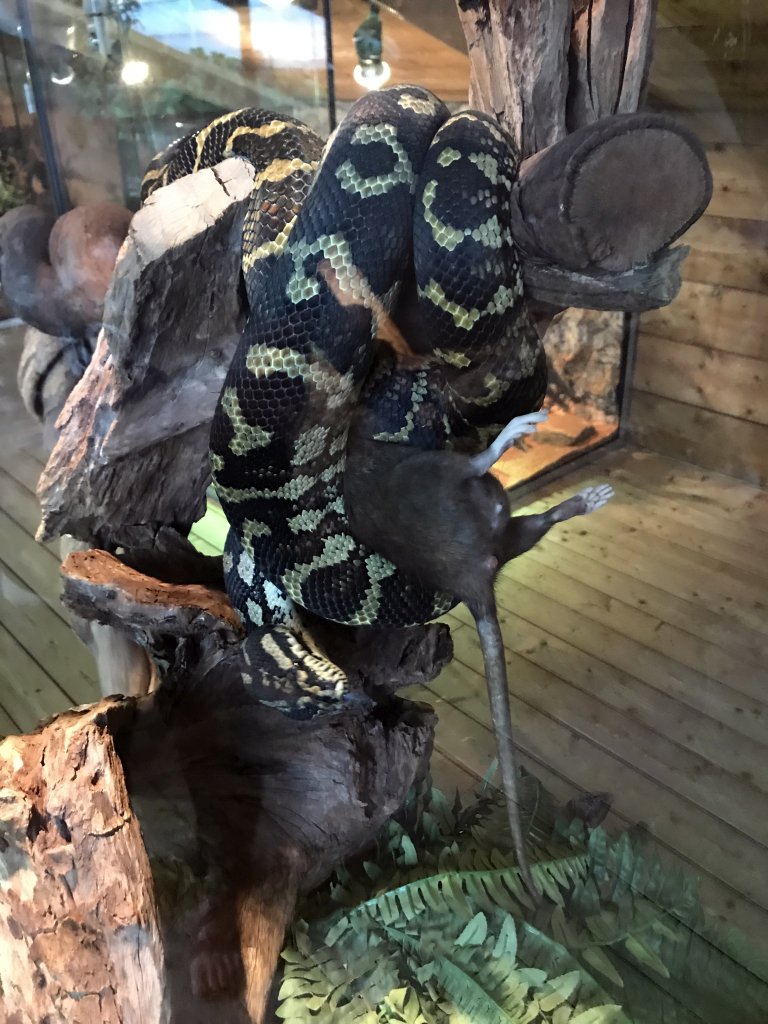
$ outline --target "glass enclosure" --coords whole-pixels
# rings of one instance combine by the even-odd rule
[[[48,190],[48,175],[36,120],[34,98],[32,94],[22,38],[17,29],[16,17],[9,20],[3,19],[0,40],[2,63],[2,179],[0,205],[3,213],[25,202],[32,201]]]
[[[265,2],[248,6],[189,0],[167,3],[148,2],[56,4],[45,1],[23,5],[31,43],[28,54],[34,68],[20,70],[21,37],[25,29],[11,9],[2,17],[9,56],[6,73],[9,90],[27,118],[34,117],[38,103],[50,130],[56,171],[61,177],[63,194],[71,205],[108,199],[136,208],[140,181],[148,160],[176,138],[222,114],[246,106],[261,106],[295,115],[325,134],[328,129],[325,24],[318,12],[295,5],[279,10]]]
[[[548,7],[544,52],[564,11],[563,48],[578,30],[597,55],[603,31],[625,55],[635,43],[623,22],[655,10],[653,52],[641,110],[668,115],[699,138],[714,179],[711,204],[679,241],[690,248],[675,301],[642,314],[567,308],[546,325],[548,421],[492,467],[509,494],[511,514],[540,529],[540,541],[498,571],[494,607],[519,762],[517,803],[537,896],[527,889],[501,794],[497,739],[499,711],[488,702],[488,624],[468,597],[433,622],[391,631],[303,613],[295,593],[343,561],[347,534],[322,534],[328,548],[289,565],[290,598],[258,571],[246,548],[272,526],[248,517],[243,551],[226,547],[230,523],[187,443],[208,448],[209,423],[194,418],[210,395],[187,384],[224,363],[224,343],[205,319],[239,337],[248,312],[232,244],[222,242],[216,256],[232,259],[236,312],[218,321],[218,294],[185,336],[191,359],[177,375],[176,350],[146,368],[138,327],[107,352],[106,331],[44,329],[10,301],[10,278],[55,313],[70,296],[55,265],[54,220],[89,204],[114,204],[108,248],[88,250],[89,221],[71,244],[101,283],[100,308],[150,158],[186,133],[238,108],[257,106],[294,116],[327,138],[367,88],[418,82],[458,111],[468,104],[471,72],[461,16],[506,6],[450,0],[0,0],[0,262],[7,293],[0,311],[0,1023],[54,1022],[48,1001],[82,1024],[277,1024],[766,1024],[768,1010],[768,3],[745,0],[581,0]],[[184,476],[206,514],[177,533],[155,517],[116,537],[83,511],[81,537],[40,541],[39,479],[48,463],[46,501],[72,477],[149,505]],[[283,693],[313,670],[344,694],[331,716],[284,716]],[[140,266],[153,341],[185,314],[185,296],[161,306],[162,286]],[[390,561],[366,552],[349,572],[365,571],[365,602],[389,601]],[[253,451],[270,441],[229,391],[232,450]],[[231,602],[233,566],[246,584],[264,589],[247,642]],[[537,27],[526,5],[512,3],[505,46]],[[325,422],[295,443],[307,462],[328,434]],[[301,539],[334,505],[290,520]],[[165,278],[186,274],[167,235]],[[269,492],[270,497],[318,485],[306,476]],[[124,438],[118,430],[127,407],[138,409]],[[118,491],[126,463],[138,482]],[[252,695],[262,669],[269,699]],[[435,522],[457,512],[431,506]],[[4,232],[23,226],[15,249]],[[466,569],[474,582],[491,562]]]

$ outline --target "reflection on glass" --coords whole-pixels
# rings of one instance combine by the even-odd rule
[[[0,215],[22,204],[32,202],[46,192],[47,177],[26,63],[15,19],[7,19],[0,16]]]
[[[295,115],[325,134],[327,130],[324,23],[321,14],[294,5],[278,11],[275,5],[257,2],[232,7],[212,0],[89,0],[80,9],[56,0],[30,0],[33,46],[41,67],[57,155],[73,205],[103,199],[137,205],[142,172],[151,156],[184,133],[226,112],[246,106],[259,106]]]

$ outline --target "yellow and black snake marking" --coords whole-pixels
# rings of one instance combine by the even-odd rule
[[[522,280],[510,226],[510,194],[519,161],[512,141],[489,117],[468,111],[452,117],[442,103],[426,90],[409,85],[369,94],[355,104],[326,146],[300,122],[264,111],[246,110],[220,118],[153,159],[144,182],[144,197],[161,185],[232,155],[241,155],[255,165],[256,178],[243,229],[242,269],[249,305],[247,324],[225,381],[211,430],[211,460],[215,486],[230,524],[225,563],[229,595],[252,632],[247,642],[253,685],[263,699],[292,714],[307,716],[335,705],[346,695],[343,674],[312,647],[295,614],[296,605],[339,623],[403,626],[428,621],[454,605],[455,597],[428,589],[351,536],[344,505],[344,470],[351,428],[358,436],[423,448],[481,449],[512,417],[540,407],[546,387],[546,365],[540,343],[523,305]],[[404,286],[414,297],[407,342],[420,358],[407,360],[377,337],[382,320],[396,317]]]

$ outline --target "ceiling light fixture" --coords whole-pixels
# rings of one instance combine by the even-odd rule
[[[121,73],[121,78],[124,84],[131,86],[139,85],[147,80],[149,73],[149,66],[145,61],[137,60],[129,60],[123,66]]]
[[[279,10],[286,8],[292,4],[293,0],[262,0],[262,3],[274,9]]]
[[[69,84],[74,80],[75,74],[74,70],[70,67],[68,67],[61,73],[57,74],[56,72],[52,72],[50,76],[51,82],[58,85],[65,85]]]
[[[374,63],[370,62],[361,63],[357,64],[353,70],[353,78],[358,85],[369,90],[375,90],[379,88],[387,82],[391,76],[391,69],[389,64],[385,61],[379,61]]]
[[[377,4],[371,3],[369,16],[358,26],[353,36],[358,62],[353,71],[353,78],[358,85],[369,90],[378,89],[391,78],[391,69],[388,63],[381,58],[383,53],[381,20]]]

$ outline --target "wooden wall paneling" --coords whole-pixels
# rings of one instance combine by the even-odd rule
[[[73,704],[69,696],[51,677],[10,631],[0,624],[0,697],[5,714],[15,727],[8,728],[8,722],[0,715],[0,735],[34,730],[41,721],[61,712]],[[93,693],[89,699],[97,699],[98,687],[94,685]]]
[[[0,707],[0,737],[2,737],[13,734],[19,731],[21,727],[17,721],[11,717],[7,710],[3,707]]]
[[[494,756],[493,736],[479,697],[467,703],[454,702],[443,697],[444,688],[451,683],[447,668],[427,692],[427,697],[434,706],[447,735],[451,735],[451,755],[467,770],[479,777],[483,776]],[[521,753],[521,761],[557,799],[564,801],[574,796],[574,790],[592,792],[599,780],[614,791],[623,781],[604,768],[597,774],[577,773],[581,746],[579,737],[571,732],[569,739],[561,744],[558,768],[567,771],[569,778],[555,771],[541,760],[541,754],[526,744]],[[702,894],[708,908],[729,925],[742,928],[747,935],[758,936],[764,933],[766,917],[764,912],[753,903],[739,899],[731,887],[708,874],[701,878]],[[622,814],[623,808],[616,807],[609,815],[605,825],[610,829],[631,827],[637,819]],[[674,841],[663,840],[658,844],[681,860],[685,869],[699,874],[698,865],[694,865],[675,848]],[[419,697],[421,688],[412,695]],[[579,782],[573,777],[581,775]]]
[[[634,376],[634,386],[639,390],[737,418],[768,426],[768,362],[714,349],[646,335],[638,347]]]
[[[766,795],[739,776],[723,772],[711,762],[709,755],[697,756],[677,744],[674,737],[665,737],[643,724],[638,714],[615,711],[602,700],[602,692],[596,697],[551,672],[539,670],[524,659],[508,653],[508,662],[513,692],[530,707],[554,721],[573,729],[616,758],[640,767],[644,777],[672,790],[694,805],[718,818],[725,824],[753,837],[765,846],[768,835],[764,825],[756,826]],[[482,699],[482,661],[471,631],[457,636],[457,657],[461,665],[471,668],[476,675],[469,677],[459,700],[465,703],[472,698]],[[720,744],[731,742],[738,745],[740,738],[719,732]],[[752,756],[764,757],[765,748],[755,744]]]
[[[630,414],[630,430],[632,438],[641,445],[655,451],[719,472],[740,478],[760,487],[768,487],[768,427],[635,389]]]
[[[716,349],[722,353],[734,353],[763,361],[768,360],[768,279],[765,283],[767,293],[688,280],[683,283],[678,299],[667,307],[644,314],[642,322],[643,335],[676,342]],[[768,236],[768,226],[762,225],[763,230]]]
[[[667,793],[658,783],[635,771],[620,757],[597,744],[569,723],[565,725],[512,694],[510,700],[520,748],[546,764],[561,765],[567,760],[570,779],[578,786],[588,790],[597,783],[611,788],[616,795],[615,810],[626,813],[624,801],[631,793],[632,813],[651,825],[655,837],[677,850],[704,871],[719,877],[724,861],[729,864],[729,881],[737,891],[762,908],[768,907],[768,887],[765,876],[756,865],[763,860],[764,848],[753,842],[745,855],[742,836],[688,801],[675,804],[659,797],[661,792]],[[455,660],[429,688],[484,725],[487,721],[487,701],[484,696],[484,679],[474,668]],[[471,636],[467,633],[466,642],[471,644]]]
[[[739,60],[730,62],[716,61],[703,61],[699,64],[684,63],[678,67],[672,64],[668,67],[660,65],[652,70],[648,96],[655,105],[660,103],[672,112],[676,110],[705,112],[722,109],[759,113],[765,109],[768,70],[764,61]]]
[[[698,722],[704,735],[723,737],[723,727],[744,737],[748,750],[729,749],[710,756],[726,760],[731,771],[738,762],[740,771],[754,769],[749,744],[765,745],[766,735],[764,720],[768,707],[759,697],[763,694],[755,678],[750,681],[757,696],[743,693],[627,635],[617,620],[607,626],[564,603],[557,592],[554,596],[542,595],[538,581],[535,590],[514,577],[513,583],[505,578],[500,589],[500,610],[511,624],[516,611],[520,620],[504,631],[506,646],[557,675],[565,674],[571,683],[593,693],[597,688],[603,700],[621,710],[635,709],[632,713],[655,723],[654,728],[665,732],[679,728],[681,738],[696,731]],[[761,769],[762,780],[768,792],[768,774]],[[745,707],[756,716],[753,722],[744,713]],[[682,741],[695,745],[702,739]]]
[[[688,231],[682,241],[692,247],[684,266],[684,278],[690,282],[705,282],[718,288],[725,303],[743,301],[737,291],[733,300],[728,297],[730,288],[768,294],[768,225],[765,221],[711,216],[707,214]],[[656,311],[643,317],[644,330],[656,315]],[[676,308],[675,303],[667,309]]]
[[[714,23],[670,27],[665,25],[662,17],[658,19],[654,47],[654,58],[658,64],[673,64],[679,67],[689,62],[697,63],[703,60],[733,62],[741,59],[764,60],[768,55],[768,22],[756,22],[744,17],[742,12],[741,18],[723,19]]]
[[[768,221],[768,146],[718,143],[707,147],[707,155],[714,178],[714,192],[707,212],[713,216]],[[766,128],[768,128],[768,76],[762,101],[766,108]]]
[[[659,0],[658,15],[659,23],[665,27],[704,26],[711,29],[730,24],[742,25],[747,29],[756,24],[768,24],[768,7],[759,0],[751,3],[747,0]]]
[[[764,143],[766,138],[766,111],[745,111],[727,108],[721,103],[709,110],[687,110],[679,106],[671,107],[649,93],[647,105],[650,109],[663,111],[670,114],[696,134],[704,144],[733,143],[748,145],[758,145]]]
[[[765,385],[768,380],[768,145],[768,5],[737,0],[660,0],[657,44],[649,91],[649,106],[671,114],[699,135],[706,147],[714,179],[714,194],[706,214],[682,239],[693,249],[683,268],[685,283],[672,306],[641,316],[633,383],[630,437],[654,450],[756,483],[765,483],[768,466],[768,398]]]

